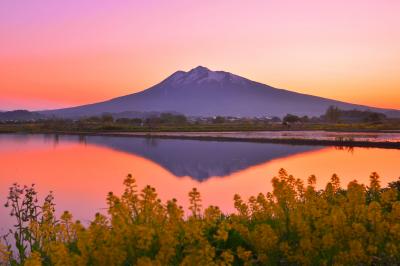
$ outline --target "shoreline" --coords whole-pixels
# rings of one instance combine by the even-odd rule
[[[101,132],[51,131],[46,132],[37,132],[33,133],[25,132],[2,132],[1,134],[42,134],[65,135],[92,136],[132,137],[143,138],[176,139],[211,141],[227,141],[244,142],[267,143],[298,145],[333,146],[355,148],[353,147],[375,148],[400,149],[400,131],[382,132],[343,132],[321,131],[242,131],[220,132],[122,132]],[[396,141],[390,141],[378,138],[385,135],[396,135]],[[313,137],[314,132],[322,134],[318,137]],[[342,139],[332,139],[338,137]]]

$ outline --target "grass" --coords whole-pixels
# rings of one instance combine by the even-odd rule
[[[118,132],[122,131],[127,132],[215,132],[238,131],[275,131],[288,130],[292,131],[307,130],[315,130],[334,131],[353,132],[360,131],[371,132],[393,130],[400,130],[400,123],[396,122],[389,122],[380,124],[366,123],[343,124],[339,123],[335,124],[323,123],[310,123],[286,125],[280,124],[255,123],[251,122],[247,123],[234,123],[212,124],[184,124],[178,125],[170,124],[148,125],[141,126],[111,122],[106,123],[102,122],[98,123],[80,122],[46,121],[46,122],[7,124],[0,124],[0,133],[15,133],[19,132],[32,133],[82,132]]]

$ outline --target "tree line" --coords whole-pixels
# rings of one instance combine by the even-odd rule
[[[292,114],[287,114],[283,119],[283,123],[305,123],[314,122],[337,123],[382,123],[388,119],[385,114],[368,110],[343,110],[335,106],[330,106],[322,116],[318,117],[314,117],[310,118],[307,116],[299,116]]]

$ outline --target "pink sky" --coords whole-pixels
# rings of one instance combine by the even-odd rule
[[[400,0],[307,1],[206,1],[159,1],[59,0],[2,0],[0,4],[0,110],[21,108],[38,109],[76,105],[99,101],[143,90],[157,83],[176,70],[186,70],[201,65],[217,70],[225,70],[272,86],[315,95],[363,104],[383,107],[400,108]]]

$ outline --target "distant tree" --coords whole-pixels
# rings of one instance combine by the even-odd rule
[[[300,118],[300,120],[302,123],[306,123],[310,122],[310,120],[308,116],[304,116]]]
[[[91,122],[95,123],[97,122],[101,122],[102,119],[100,117],[96,116],[92,116],[90,117],[85,119],[86,122]]]
[[[162,113],[160,116],[161,122],[165,124],[169,124],[180,125],[187,123],[187,119],[186,116],[180,114]]]
[[[325,119],[327,122],[336,123],[340,121],[341,114],[341,110],[338,107],[334,106],[330,106],[326,111],[325,115]]]
[[[225,122],[225,118],[221,116],[218,116],[214,118],[213,121],[214,124],[220,124]]]
[[[170,113],[161,113],[160,116],[161,122],[164,123],[170,124],[173,123],[174,117],[174,115]]]
[[[131,123],[131,119],[127,118],[119,118],[114,122],[122,124],[129,124]]]
[[[156,116],[151,116],[153,117],[150,117],[145,120],[145,124],[150,127],[154,127],[159,125],[162,124],[162,121],[160,117]]]
[[[143,121],[142,119],[138,118],[133,118],[132,120],[131,118],[131,123],[134,125],[142,125]]]
[[[182,115],[176,115],[175,118],[175,120],[178,125],[187,123],[188,121],[186,116]]]
[[[314,116],[310,118],[310,122],[314,123],[318,123],[321,122],[321,117],[318,117]]]
[[[300,117],[297,116],[292,114],[287,114],[283,119],[283,123],[294,123],[299,122],[301,121]]]
[[[386,119],[386,115],[382,114],[383,113],[369,112],[364,119],[364,122],[379,123]]]
[[[108,114],[104,114],[103,116],[102,114],[102,122],[109,123],[115,122],[114,121],[114,119],[112,115]]]
[[[271,122],[281,122],[281,119],[279,117],[275,116],[271,118]]]
[[[375,112],[368,110],[360,110],[355,109],[351,110],[339,110],[340,116],[340,122],[345,123],[358,123],[362,122],[373,123],[379,123],[385,120],[386,119],[386,115],[382,113]],[[328,110],[326,115],[325,116],[325,120],[330,122],[334,122],[335,118],[335,113],[337,113],[337,111],[333,110]]]

